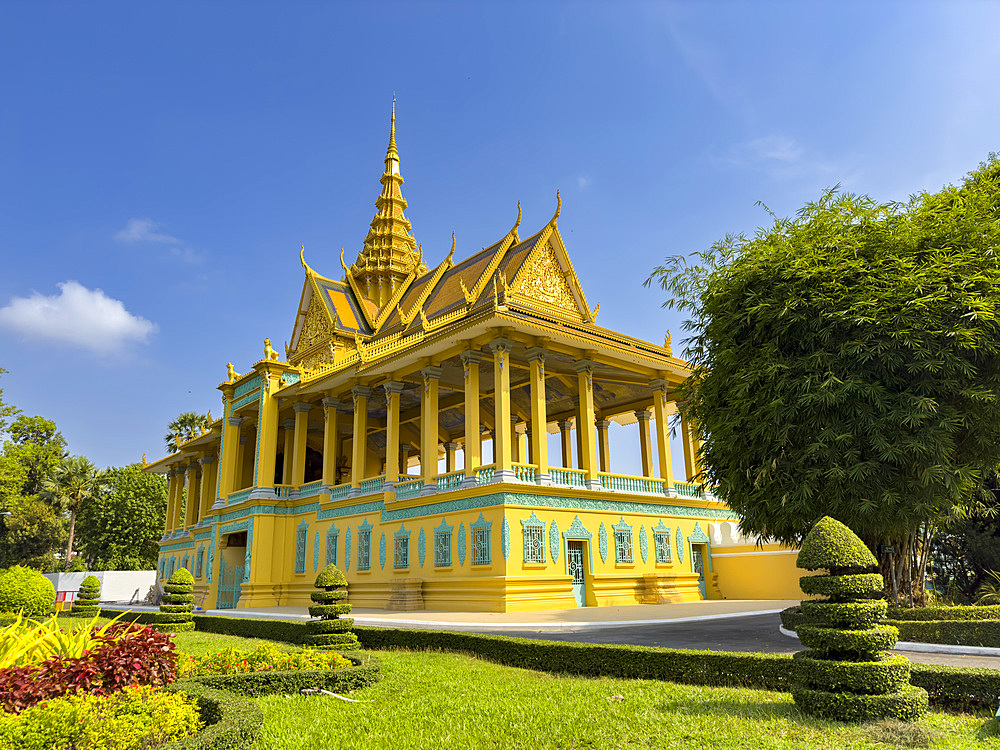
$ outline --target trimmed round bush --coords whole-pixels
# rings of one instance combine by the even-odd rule
[[[891,718],[903,721],[915,721],[928,709],[928,693],[921,688],[908,685],[898,691],[884,694],[861,694],[846,692],[833,692],[793,686],[792,694],[796,704],[805,712],[817,717],[839,721],[860,722]]]
[[[21,566],[15,566],[5,570],[0,570],[0,612],[13,613],[22,612],[25,616],[34,617],[45,615],[51,611],[55,602],[55,589],[52,583],[38,570]]]
[[[843,601],[860,598],[871,598],[881,594],[884,589],[884,582],[881,575],[877,573],[861,573],[863,574],[805,576],[800,578],[800,587],[805,594],[827,596],[833,601]]]
[[[793,656],[796,669],[801,676],[804,687],[829,691],[845,691],[864,694],[871,694],[895,692],[909,683],[910,663],[905,656],[893,654],[878,655],[876,659],[869,661],[838,661],[808,657],[809,652],[799,652]]]
[[[821,620],[838,627],[856,628],[861,627],[867,627],[885,619],[888,607],[887,602],[883,600],[863,600],[854,602],[836,603],[809,601],[802,601],[801,612],[808,620]]]
[[[81,584],[77,598],[73,603],[72,610],[72,614],[78,616],[93,616],[99,614],[100,593],[101,589],[99,580],[96,576],[90,575],[85,578]]]
[[[879,625],[857,630],[825,627],[808,624],[801,624],[796,632],[802,644],[812,649],[835,653],[871,654],[892,649],[898,639],[898,629],[888,625]]]
[[[153,618],[153,627],[163,632],[183,632],[193,630],[195,626],[193,620],[193,577],[187,569],[182,567],[173,574],[164,588],[168,593],[164,595],[160,610]]]
[[[861,571],[877,567],[877,560],[865,544],[844,524],[831,517],[827,516],[818,521],[803,541],[802,550],[797,558],[797,567],[809,570],[825,569],[834,572],[849,570]]]
[[[314,592],[310,597],[317,604],[309,608],[310,615],[316,619],[307,622],[307,630],[310,634],[306,639],[307,644],[316,647],[334,649],[340,651],[360,649],[360,644],[355,634],[351,632],[354,622],[353,618],[342,618],[341,616],[349,613],[353,607],[345,601],[347,597],[347,578],[335,565],[329,564],[315,578],[314,586],[322,591]]]

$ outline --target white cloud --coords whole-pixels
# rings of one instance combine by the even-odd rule
[[[154,232],[159,225],[150,219],[133,218],[128,221],[125,228],[115,235],[116,240],[128,243],[139,243],[146,242],[170,244],[182,244],[179,239],[167,234]]]
[[[576,178],[576,183],[579,190],[584,190],[590,186],[593,182],[592,178],[585,175],[581,175]]]
[[[109,297],[100,289],[91,290],[72,280],[57,284],[61,291],[58,295],[46,296],[34,291],[30,297],[14,297],[6,307],[0,308],[0,325],[29,339],[37,339],[69,344],[103,354],[119,351],[129,342],[146,343],[149,336],[158,330],[156,324],[128,312],[121,301]]]
[[[859,174],[849,161],[839,162],[810,152],[795,140],[787,136],[774,134],[733,145],[725,156],[717,160],[727,166],[763,172],[772,178],[782,180],[804,178],[822,180],[829,184],[849,184],[857,180]]]

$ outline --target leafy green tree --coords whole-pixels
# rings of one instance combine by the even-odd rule
[[[191,412],[183,412],[168,424],[168,432],[164,438],[166,448],[168,452],[173,452],[178,448],[179,444],[199,435],[211,425],[209,414],[202,415]]]
[[[158,555],[157,542],[164,527],[167,498],[166,479],[161,475],[144,473],[138,463],[127,466],[111,468],[103,472],[100,490],[82,505],[78,519],[79,549],[91,570],[150,570],[156,568]]]
[[[20,409],[3,401],[3,389],[0,389],[0,433],[6,432],[7,423],[7,419],[15,416],[20,413]],[[9,372],[3,368],[0,368],[0,376]]]
[[[64,564],[68,568],[71,563],[77,513],[85,502],[93,498],[97,491],[100,483],[97,471],[91,462],[82,456],[72,456],[64,459],[43,482],[40,496],[52,506],[69,514],[70,519]]]
[[[46,572],[56,570],[56,559],[54,553],[65,542],[66,532],[63,519],[53,508],[35,496],[17,498],[5,506],[7,515],[0,516],[0,569],[18,565],[39,569]]]
[[[59,464],[65,454],[66,442],[53,421],[37,416],[28,416],[20,415],[11,424],[8,430],[11,439],[4,444],[4,454],[18,461],[24,469],[24,484],[21,491],[23,495],[34,495],[40,492],[44,480]]]
[[[819,518],[828,514],[847,524],[877,552],[891,595],[921,598],[930,543],[938,524],[967,499],[983,474],[1000,463],[1000,329],[997,318],[1000,307],[1000,162],[993,156],[959,186],[916,196],[903,205],[830,190],[791,219],[778,219],[751,237],[726,237],[690,264],[684,257],[670,259],[650,276],[673,296],[669,303],[690,313],[688,355],[695,371],[683,388],[684,413],[695,421],[702,438],[703,476],[741,517],[741,530],[796,545]]]

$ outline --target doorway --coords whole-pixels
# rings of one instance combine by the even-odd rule
[[[581,541],[571,540],[567,542],[566,558],[567,562],[567,569],[572,578],[572,590],[578,607],[586,607],[586,590],[584,564],[585,554],[585,542]]]
[[[698,585],[703,599],[707,598],[705,571],[705,545],[699,544],[693,544],[691,548],[692,571],[698,575]]]

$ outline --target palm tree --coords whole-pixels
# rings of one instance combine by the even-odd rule
[[[210,426],[208,415],[200,415],[193,412],[184,412],[168,424],[168,432],[164,438],[167,451],[172,452],[176,451],[180,444],[200,434],[206,428]]]
[[[70,514],[69,534],[64,565],[68,568],[71,562],[77,512],[85,501],[93,498],[98,492],[101,482],[101,475],[89,460],[81,456],[71,456],[63,459],[42,483],[40,496],[55,507]]]

